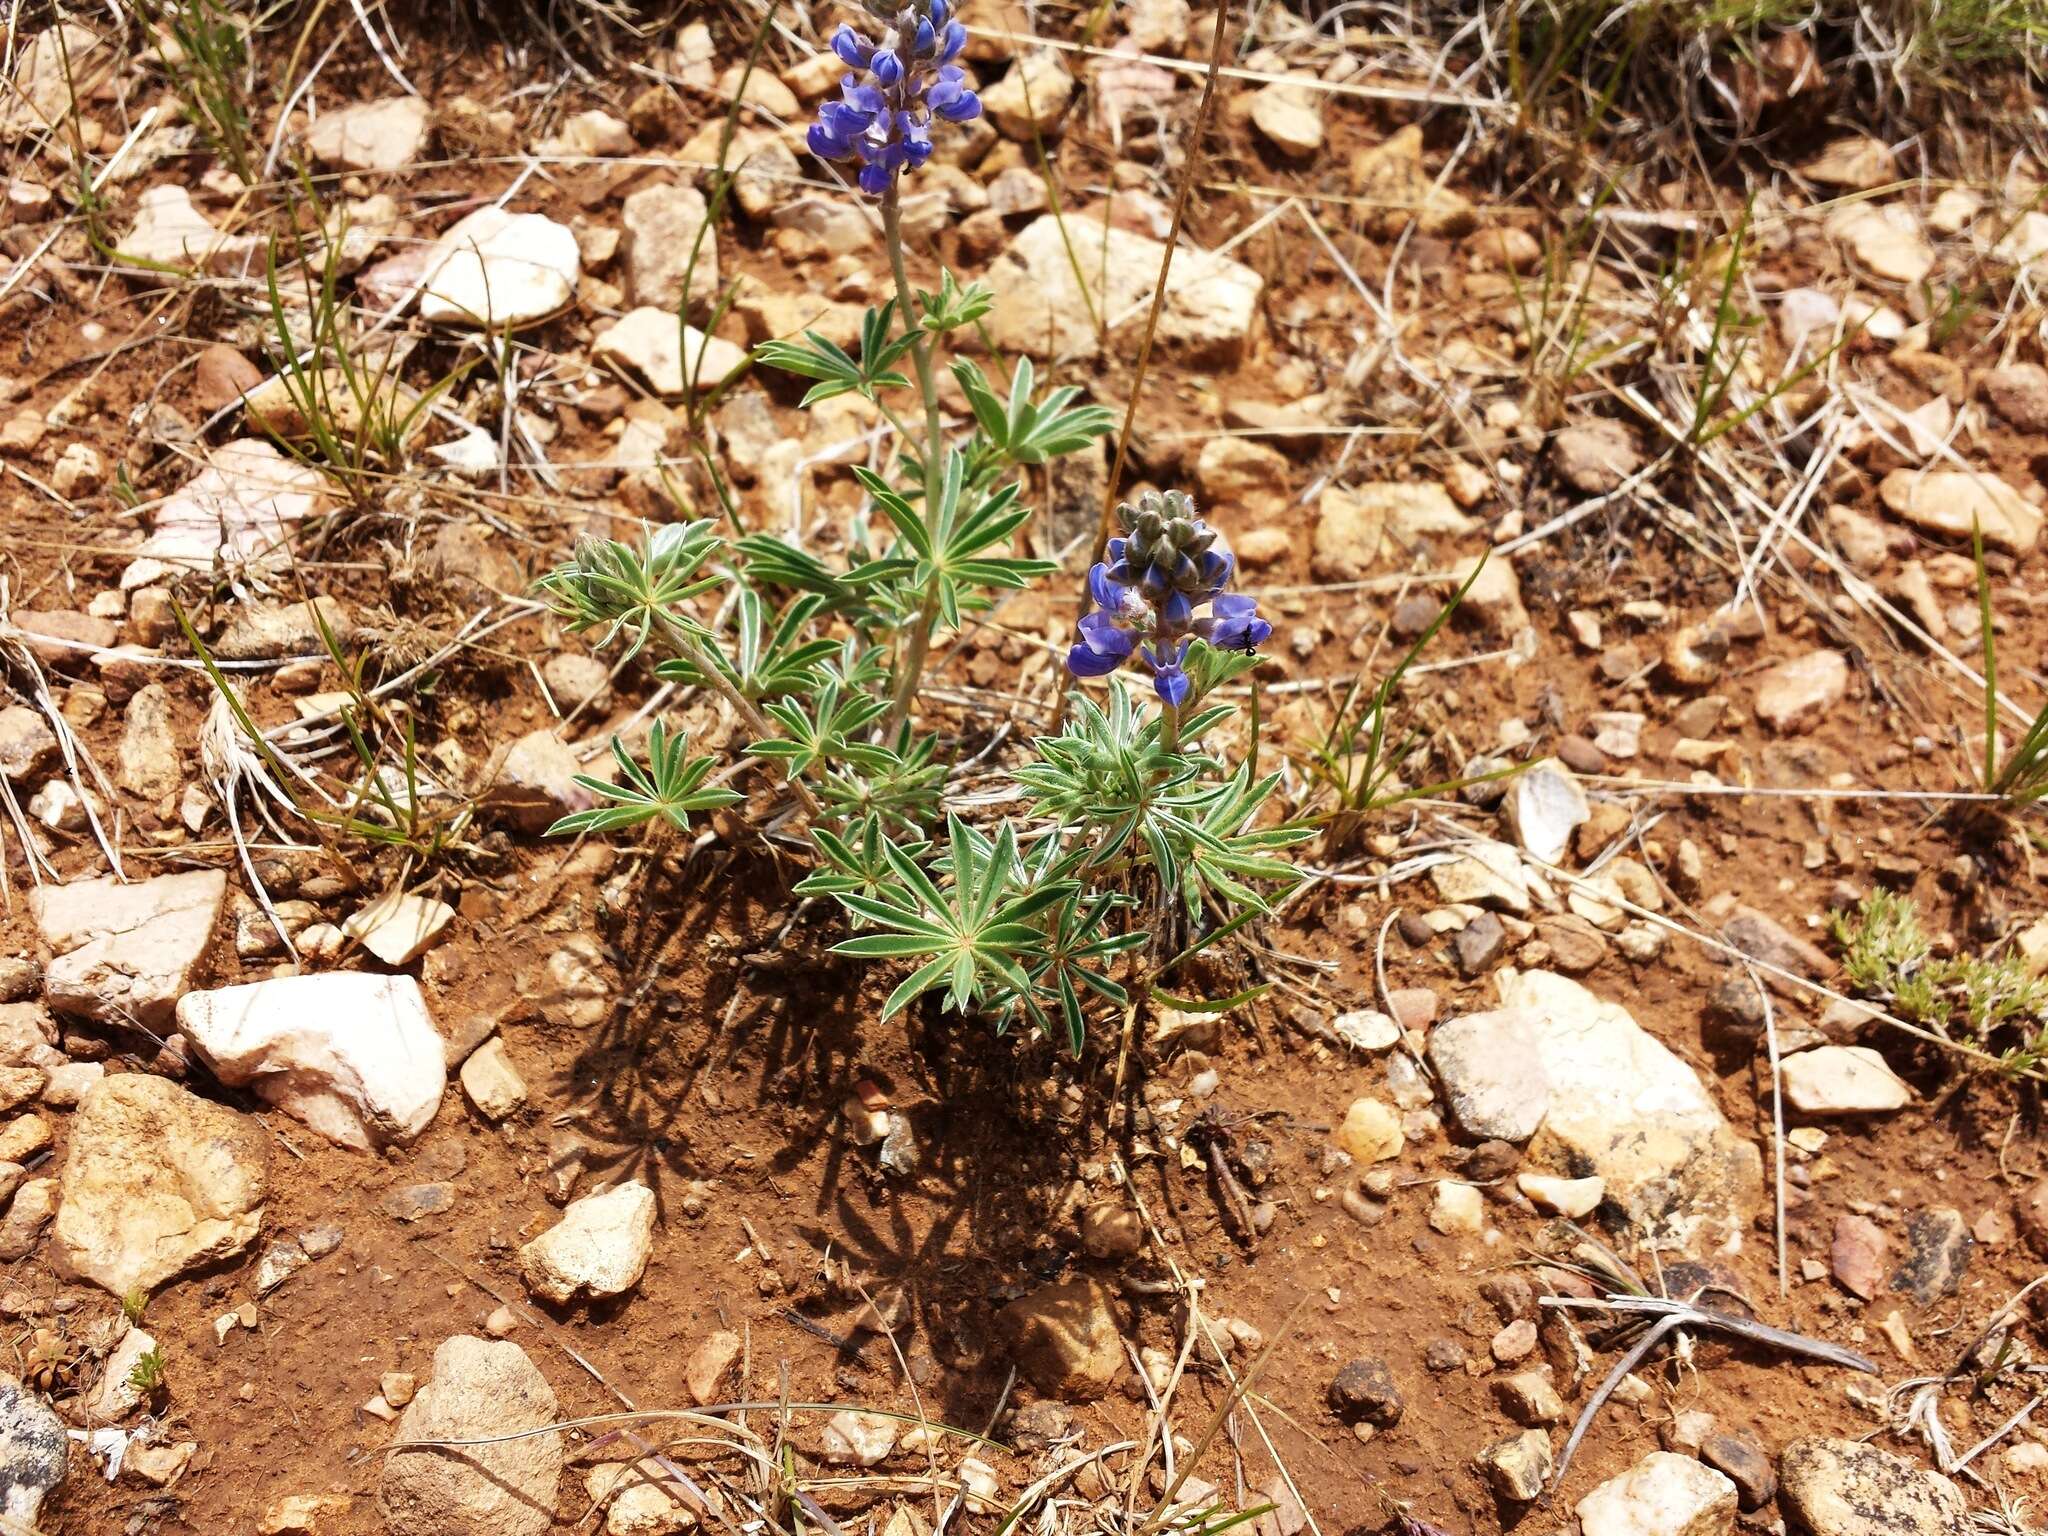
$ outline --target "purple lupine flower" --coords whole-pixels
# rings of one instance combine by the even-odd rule
[[[1178,709],[1193,689],[1184,667],[1192,634],[1219,648],[1252,651],[1272,636],[1272,625],[1258,615],[1254,598],[1224,590],[1235,571],[1231,557],[1214,547],[1218,536],[1196,513],[1192,499],[1177,491],[1144,493],[1136,506],[1124,502],[1117,510],[1125,535],[1108,541],[1105,561],[1090,568],[1087,589],[1095,607],[1078,622],[1079,641],[1068,651],[1067,666],[1075,676],[1107,676],[1134,655],[1151,671],[1156,692],[1165,704]]]
[[[982,104],[955,60],[966,44],[966,28],[951,16],[950,0],[915,0],[891,10],[885,0],[869,0],[868,10],[885,28],[879,42],[843,23],[830,39],[833,52],[854,71],[842,78],[839,99],[824,102],[806,140],[812,152],[829,161],[860,160],[859,185],[870,195],[882,196],[903,169],[922,166],[932,154],[931,125],[933,118],[962,123],[979,116]]]

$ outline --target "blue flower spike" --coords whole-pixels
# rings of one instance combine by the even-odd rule
[[[832,52],[853,71],[842,77],[838,99],[825,101],[807,135],[808,147],[821,158],[834,161],[859,160],[858,185],[871,196],[886,195],[902,171],[922,166],[933,153],[930,126],[934,117],[961,124],[981,115],[980,97],[969,87],[964,70],[954,63],[967,41],[965,27],[953,18],[947,0],[915,0],[894,10],[883,0],[870,0],[868,9],[882,29],[877,40],[844,23],[831,36]]]
[[[1235,569],[1231,557],[1216,549],[1217,535],[1198,515],[1192,499],[1180,491],[1148,492],[1116,509],[1123,535],[1108,541],[1105,561],[1090,568],[1087,591],[1094,606],[1078,623],[1079,638],[1067,657],[1068,670],[1078,677],[1101,677],[1117,670],[1135,654],[1152,674],[1155,689],[1163,703],[1176,710],[1188,699],[1192,685],[1183,667],[1194,635],[1221,649],[1254,651],[1272,636],[1272,625],[1258,615],[1255,598],[1226,591]]]

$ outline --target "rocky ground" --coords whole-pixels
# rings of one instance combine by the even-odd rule
[[[624,536],[707,501],[701,451],[730,467],[746,523],[842,551],[891,424],[850,396],[805,414],[746,349],[809,327],[851,346],[887,275],[871,212],[802,150],[806,110],[837,82],[821,16],[790,18],[749,75],[729,16],[567,41],[365,12],[250,33],[229,107],[194,86],[203,45],[120,8],[10,31],[0,306],[0,847],[1,1530],[527,1536],[556,1531],[1201,1531],[1245,1510],[1265,1534],[1583,1529],[1584,1536],[1938,1536],[2022,1532],[2048,1484],[2031,1282],[2048,1250],[2037,1097],[2038,998],[1994,1033],[1928,1025],[1855,969],[1826,919],[1880,890],[1914,899],[1935,957],[2010,959],[2010,978],[2048,974],[2038,810],[1982,796],[1980,530],[2008,746],[2042,698],[2045,167],[1986,73],[1967,128],[1870,136],[1853,65],[1775,40],[1741,79],[1762,114],[1711,173],[1621,151],[1596,213],[1530,170],[1492,59],[1262,9],[1225,77],[1132,446],[1132,480],[1198,492],[1275,621],[1261,740],[1293,814],[1332,809],[1315,746],[1479,570],[1398,696],[1403,781],[1524,772],[1328,824],[1304,889],[1215,982],[1269,988],[1227,1014],[1165,1009],[1079,1058],[935,1015],[875,1024],[886,982],[830,956],[836,920],[787,894],[800,870],[734,815],[693,843],[548,843],[540,834],[658,711],[729,749],[719,708],[564,632],[529,584],[582,533]],[[970,12],[988,116],[945,144],[906,207],[920,278],[943,262],[996,288],[989,341],[1120,408],[1168,236],[1215,16],[1139,0],[1095,17]],[[963,805],[979,758],[1045,726],[1076,611],[1067,579],[1011,601],[946,657],[929,698],[958,740]],[[1036,478],[1035,551],[1081,566],[1110,467],[1101,453]],[[698,245],[729,111],[732,195]]]

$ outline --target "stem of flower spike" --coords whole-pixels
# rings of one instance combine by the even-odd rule
[[[943,532],[935,522],[943,471],[941,415],[929,341],[918,323],[904,255],[900,210],[900,180],[892,180],[881,201],[885,240],[895,285],[899,318],[912,336],[911,355],[925,409],[926,433],[923,456],[924,516],[936,548]],[[905,645],[901,647],[892,703],[880,729],[884,740],[892,739],[909,713],[927,659],[932,628],[938,616],[939,596],[936,577]]]
[[[1177,753],[1180,749],[1180,711],[1178,706],[1162,703],[1162,722],[1161,741],[1164,748],[1169,752]]]

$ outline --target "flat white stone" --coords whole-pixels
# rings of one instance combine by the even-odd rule
[[[365,1148],[384,1141],[410,1142],[433,1120],[446,1083],[444,1048],[417,983],[410,977],[354,972],[336,972],[271,980],[185,995],[177,1006],[177,1024],[225,1084],[252,1086],[258,1095],[341,1145]]]
[[[442,237],[420,294],[419,314],[430,323],[501,329],[535,323],[561,311],[572,297],[582,264],[573,230],[539,213],[517,214],[489,205],[466,216]]]

